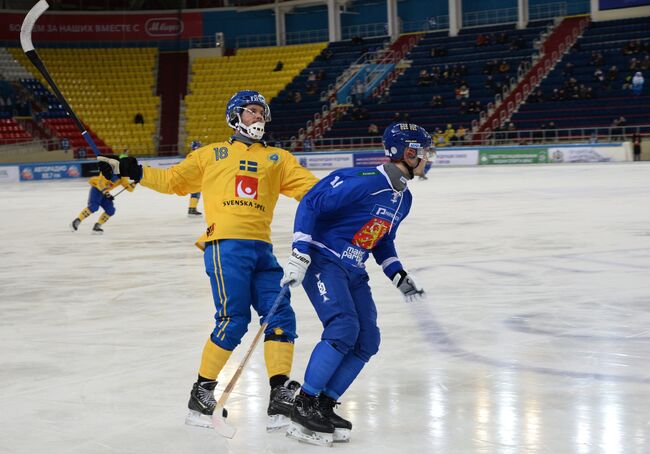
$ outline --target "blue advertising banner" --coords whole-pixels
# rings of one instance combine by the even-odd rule
[[[624,8],[635,7],[650,5],[650,0],[599,0],[599,10],[607,10]]]
[[[81,178],[81,164],[54,163],[52,164],[26,164],[20,165],[20,181],[52,180],[56,179]]]

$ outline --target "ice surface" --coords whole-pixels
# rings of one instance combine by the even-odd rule
[[[648,453],[650,436],[650,164],[628,163],[433,169],[429,181],[413,181],[414,203],[411,214],[399,230],[397,244],[403,263],[426,285],[428,300],[407,305],[374,263],[368,265],[382,332],[382,347],[342,399],[341,414],[354,423],[351,443],[330,448],[351,453],[485,453],[620,454]],[[159,194],[143,187],[116,197],[117,212],[100,238],[89,233],[98,214],[83,222],[78,232],[72,234],[67,226],[85,205],[89,186],[81,181],[0,184],[0,453],[56,454],[121,453],[298,453],[323,451],[265,431],[268,386],[261,347],[256,352],[229,401],[229,422],[239,429],[234,440],[221,439],[214,431],[184,426],[187,400],[198,367],[203,344],[212,327],[213,305],[201,253],[192,244],[205,228],[201,220],[186,218],[187,198]],[[320,324],[302,289],[293,296],[299,329],[293,377],[301,380],[310,352],[320,335]],[[275,252],[282,264],[288,253],[296,202],[283,197],[277,207],[274,228]],[[225,386],[246,348],[238,348],[220,378]],[[248,346],[257,327],[253,324],[242,345]]]

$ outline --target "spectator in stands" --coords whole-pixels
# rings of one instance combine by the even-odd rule
[[[588,63],[592,66],[602,66],[604,62],[604,58],[601,52],[597,51],[592,51],[591,56],[590,63]]]
[[[457,92],[456,99],[467,98],[469,98],[470,94],[470,90],[469,88],[466,84],[462,84],[459,88],[458,86]]]
[[[139,112],[135,114],[134,119],[134,123],[142,125],[143,128],[144,124],[144,117],[142,113]]]
[[[605,80],[605,76],[601,68],[598,68],[594,71],[593,76],[593,81],[595,82],[599,82],[602,86],[602,84]]]
[[[448,144],[452,142],[452,138],[455,137],[456,132],[451,123],[450,123],[446,125],[448,126],[447,127],[445,131],[444,130],[445,140]]]
[[[639,40],[631,40],[623,47],[622,52],[625,55],[632,55],[640,52],[641,50],[641,45]]]
[[[352,120],[363,120],[368,118],[368,113],[367,108],[363,107],[361,103],[356,103],[352,109],[350,116]]]
[[[636,72],[632,80],[632,90],[633,94],[638,95],[640,95],[643,89],[644,82],[644,78],[641,72]]]
[[[511,51],[524,49],[525,45],[525,43],[522,37],[518,36],[513,39],[511,43],[510,48]]]
[[[489,38],[485,35],[481,33],[477,35],[476,40],[476,47],[481,47],[486,45],[489,44]]]
[[[459,126],[456,131],[457,143],[459,145],[461,145],[465,143],[466,138],[466,134],[467,132],[463,125],[459,125]]]
[[[461,115],[465,115],[468,111],[469,109],[467,104],[466,101],[461,101],[459,105],[459,114]]]
[[[640,68],[643,70],[649,70],[650,68],[650,55],[646,54],[640,64]]]
[[[497,63],[496,60],[492,59],[493,60],[489,60],[484,64],[483,74],[489,75],[493,74],[497,67]]]
[[[325,69],[320,69],[316,75],[316,80],[320,81],[326,78],[326,73]]]
[[[498,44],[506,44],[508,41],[508,35],[505,31],[503,32],[502,32],[497,35],[496,42]]]
[[[486,80],[485,78],[484,86],[486,89],[493,90],[495,85],[495,82],[493,76],[490,74],[491,75],[487,75]]]
[[[468,111],[471,113],[480,113],[481,111],[481,102],[480,100],[476,100],[474,101],[470,101],[468,105]]]
[[[322,60],[325,61],[329,61],[333,56],[334,55],[332,50],[328,48],[326,48],[322,53]]]
[[[365,92],[365,84],[360,78],[358,79],[357,79],[351,91],[351,95],[353,103],[361,102],[363,99]]]
[[[431,108],[432,107],[434,108],[443,107],[444,105],[444,101],[441,95],[433,95],[429,104]]]
[[[619,117],[614,119],[611,125],[611,136],[612,140],[625,140],[624,133],[624,127],[628,124],[624,116]]]
[[[618,76],[618,70],[616,65],[612,65],[608,71],[607,74],[607,78],[606,76],[607,81],[612,82],[616,80]]]
[[[509,63],[505,60],[501,60],[501,61],[498,68],[499,73],[503,74],[507,73],[510,69],[510,67]]]
[[[446,141],[446,137],[442,130],[439,128],[435,128],[435,132],[432,138],[436,147],[443,147],[447,145]]]
[[[635,57],[634,57],[629,61],[628,66],[628,70],[633,71],[639,70],[641,67],[641,61],[639,60]]]
[[[282,61],[280,60],[277,61],[275,68],[271,71],[276,72],[282,71],[284,65]]]
[[[379,130],[378,126],[374,123],[371,123],[368,128],[368,135],[377,135],[379,134]]]
[[[447,55],[448,53],[445,47],[441,46],[434,46],[430,51],[430,56],[431,58],[448,56]]]
[[[623,81],[622,88],[623,90],[627,90],[632,88],[632,81],[633,77],[631,74],[626,76],[625,77]]]
[[[298,91],[294,91],[293,94],[293,102],[297,104],[301,102],[302,100],[302,94]]]
[[[554,121],[550,121],[547,125],[547,127],[546,138],[550,140],[556,140],[558,135],[557,127]]]
[[[313,143],[311,137],[308,136],[304,138],[303,145],[303,151],[308,152],[314,151],[313,150]]]
[[[358,35],[356,35],[351,38],[351,44],[356,45],[364,44],[362,43],[364,42],[362,37]]]
[[[426,69],[421,69],[418,76],[417,82],[416,82],[418,86],[430,86],[432,81],[431,82],[431,77],[429,73],[428,73]]]
[[[377,102],[379,104],[389,103],[391,100],[390,95],[390,91],[388,90],[386,90],[384,91],[378,95],[378,99]]]

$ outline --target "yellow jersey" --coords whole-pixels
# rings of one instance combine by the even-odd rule
[[[107,180],[104,176],[100,174],[100,175],[93,177],[89,179],[88,183],[100,191],[106,193],[110,191],[119,185],[121,185],[125,188],[132,193],[135,187],[135,183],[131,183],[129,179],[125,177],[118,179],[115,181]]]
[[[311,172],[301,166],[295,157],[286,150],[255,143],[249,146],[241,142],[230,140],[206,145],[193,151],[182,162],[167,169],[144,167],[140,184],[162,193],[182,195],[199,192],[203,193],[207,229],[197,242],[197,246],[203,250],[205,242],[222,239],[247,239],[271,242],[271,225],[274,209],[280,194],[300,200],[318,180]]]

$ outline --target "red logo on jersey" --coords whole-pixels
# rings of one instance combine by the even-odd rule
[[[258,193],[258,180],[254,177],[237,175],[235,182],[236,183],[235,194],[236,197],[241,198],[257,199]]]
[[[390,224],[388,221],[378,218],[373,218],[365,224],[354,236],[352,242],[355,245],[368,250],[373,249],[376,245],[390,229]]]

